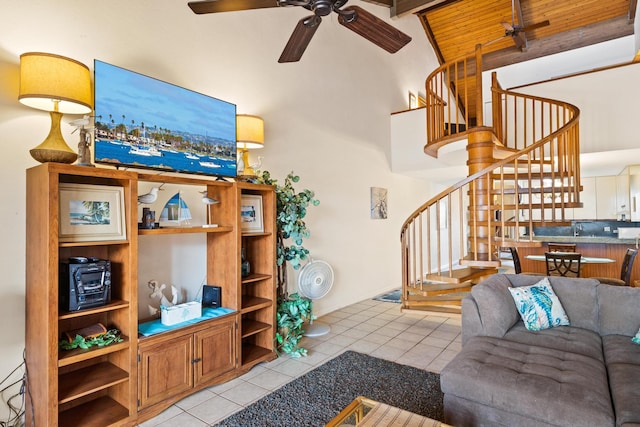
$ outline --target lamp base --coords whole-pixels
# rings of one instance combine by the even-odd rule
[[[257,182],[258,177],[255,175],[248,175],[242,174],[236,176],[236,181],[242,182],[246,182],[253,183]]]
[[[43,163],[50,162],[63,163],[70,164],[76,161],[77,157],[77,154],[73,152],[62,151],[45,148],[39,148],[30,149],[30,153],[33,158],[39,162]]]
[[[51,120],[51,128],[49,134],[41,144],[30,150],[31,156],[36,160],[42,163],[48,162],[65,163],[70,164],[77,160],[77,155],[66,143],[62,136],[60,125],[62,114],[56,111],[50,112]]]

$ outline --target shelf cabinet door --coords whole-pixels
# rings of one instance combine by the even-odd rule
[[[193,388],[193,366],[192,362],[193,348],[193,335],[189,334],[146,347],[143,343],[139,347],[139,370],[138,368],[140,395],[139,407],[142,408],[162,401],[172,396]]]
[[[209,381],[225,373],[234,370],[237,363],[236,350],[236,320],[233,318],[220,323],[215,326],[195,333],[195,343],[196,347],[194,363],[195,384]]]

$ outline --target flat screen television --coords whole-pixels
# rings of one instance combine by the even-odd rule
[[[232,177],[236,177],[236,105],[101,61],[94,60],[94,104],[95,116],[94,149],[96,163],[126,167],[147,168],[165,171]]]

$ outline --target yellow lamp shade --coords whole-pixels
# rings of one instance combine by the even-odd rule
[[[262,148],[264,144],[264,123],[262,118],[250,115],[236,115],[236,122],[237,128],[236,133],[237,147],[248,149]]]
[[[33,52],[22,54],[20,58],[20,89],[18,98],[21,103],[30,107],[47,111],[57,111],[61,113],[76,114],[85,114],[92,111],[92,101],[90,71],[87,66],[75,60],[62,56],[46,53]]]

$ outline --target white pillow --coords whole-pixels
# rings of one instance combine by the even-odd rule
[[[547,277],[533,285],[520,287],[510,287],[508,288],[514,300],[517,309],[527,329],[531,331],[537,331],[563,325],[570,325],[569,320]]]

